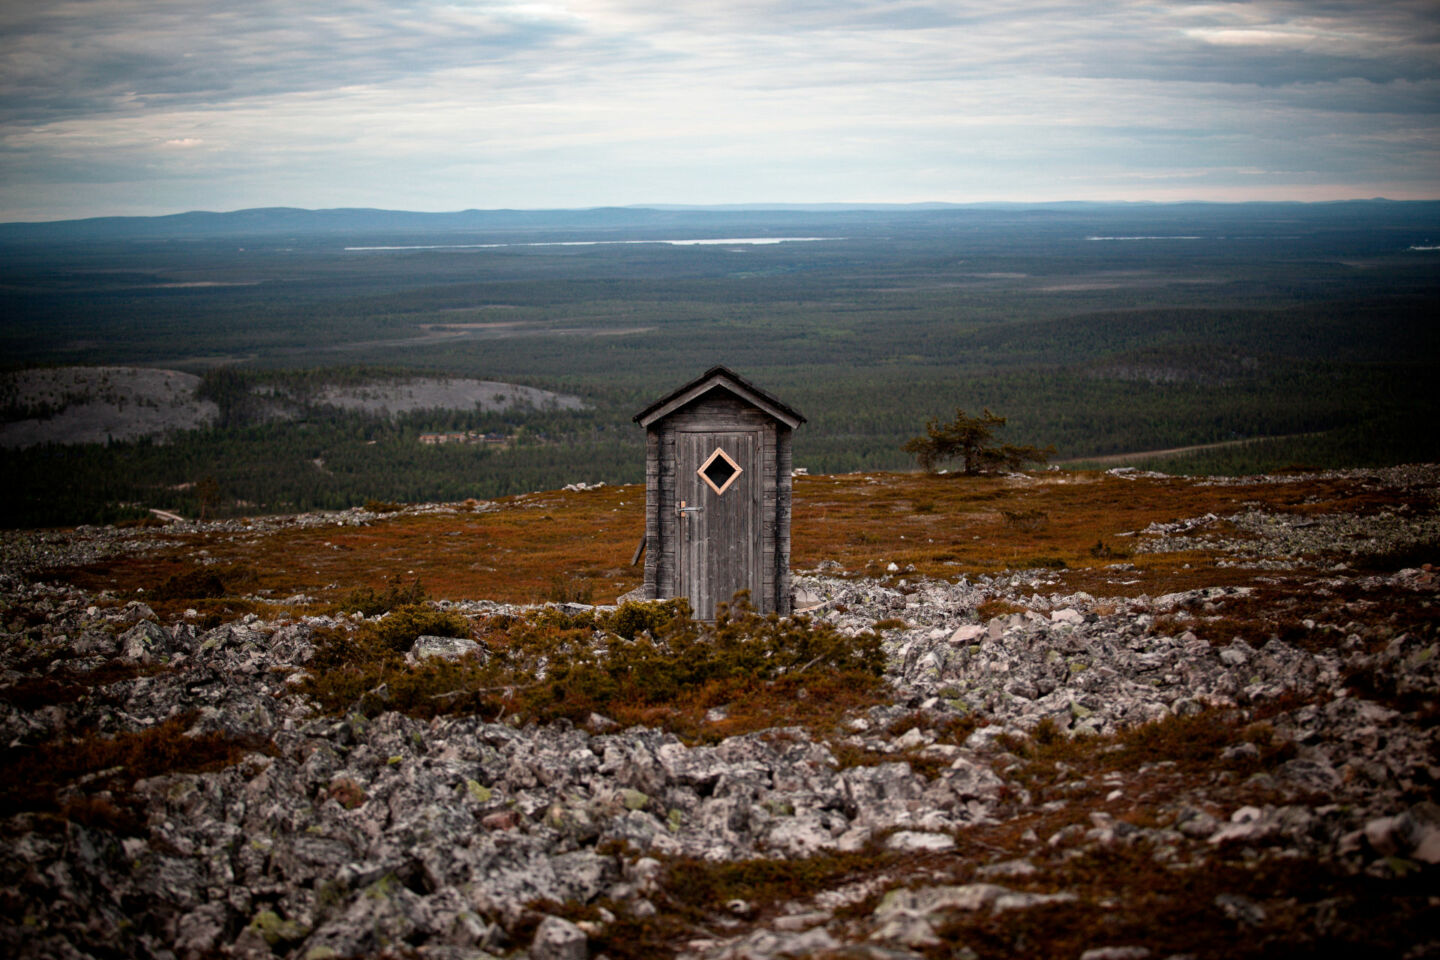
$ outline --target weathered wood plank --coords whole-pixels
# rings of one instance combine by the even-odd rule
[[[736,590],[749,589],[757,610],[790,610],[789,539],[791,503],[789,426],[726,391],[710,391],[649,422],[647,433],[646,491],[647,497],[645,556],[647,597],[688,596],[697,617],[712,618],[716,602],[729,601]],[[742,470],[719,495],[696,472],[719,445]],[[681,502],[700,509],[681,518],[675,510]]]

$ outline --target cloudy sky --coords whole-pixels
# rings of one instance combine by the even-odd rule
[[[0,221],[268,206],[368,206],[424,210],[670,203],[1245,199],[1440,198],[1440,4],[1433,0],[1265,0],[1187,3],[1164,0],[554,0],[548,3],[495,0],[31,0],[0,5]]]

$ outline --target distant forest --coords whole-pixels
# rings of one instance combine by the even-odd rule
[[[1329,467],[1440,459],[1437,419],[1440,204],[1367,202],[1348,204],[1056,206],[816,211],[595,211],[434,226],[331,218],[307,230],[306,211],[287,211],[282,229],[245,231],[201,220],[84,234],[85,225],[0,226],[0,351],[10,366],[84,363],[147,365],[198,372],[223,411],[218,426],[157,441],[31,448],[0,453],[7,492],[1,522],[29,526],[126,519],[153,507],[216,515],[502,495],[577,481],[637,482],[643,474],[643,436],[629,418],[652,399],[722,362],[804,412],[794,460],[814,473],[914,468],[900,446],[932,417],[988,407],[1010,419],[1005,440],[1055,448],[1061,461],[1262,437],[1282,438],[1147,463],[1194,472],[1250,472],[1287,466]],[[423,373],[501,380],[582,396],[586,411],[433,411],[388,418],[315,407],[298,421],[270,421],[247,415],[244,396],[269,382],[325,384]],[[511,449],[419,444],[420,433],[474,430],[519,435]],[[805,243],[684,245],[609,241],[825,236]]]

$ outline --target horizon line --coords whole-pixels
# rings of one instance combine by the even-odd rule
[[[199,215],[220,216],[264,212],[332,213],[353,212],[442,215],[501,213],[553,213],[616,210],[831,212],[874,210],[932,210],[978,208],[1025,208],[1063,206],[1118,207],[1243,206],[1285,205],[1314,207],[1355,203],[1423,204],[1440,202],[1440,197],[1397,199],[1382,196],[1315,199],[1218,200],[1213,199],[1135,200],[1052,199],[1048,200],[916,201],[751,201],[720,203],[650,202],[546,207],[473,207],[438,209],[418,209],[364,206],[308,207],[283,204],[234,208],[229,210],[195,209],[155,214],[99,214],[91,216],[33,220],[0,219],[0,226],[20,226],[122,220],[155,220]]]

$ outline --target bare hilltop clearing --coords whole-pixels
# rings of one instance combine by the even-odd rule
[[[222,408],[203,394],[201,377],[181,371],[139,367],[71,366],[31,369],[0,375],[0,403],[4,410],[4,422],[0,424],[0,447],[17,448],[46,444],[81,444],[131,441],[146,438],[163,440],[176,432],[202,429],[216,424]],[[282,385],[256,388],[252,406],[260,420],[286,420],[298,417],[307,404],[390,417],[421,411],[452,410],[480,413],[513,410],[583,410],[581,398],[523,385],[461,377],[429,377],[416,375],[367,382],[325,385],[314,391],[303,391]]]
[[[758,617],[738,600],[713,626],[692,621],[682,603],[611,603],[640,582],[629,560],[644,523],[643,487],[593,484],[504,498],[196,522],[0,532],[0,944],[9,956],[580,958],[1165,958],[1436,955],[1440,925],[1440,617],[1440,466],[1199,479],[1123,470],[970,477],[875,473],[795,478],[794,560],[799,617]]]
[[[319,392],[315,401],[323,405],[375,414],[389,415],[435,409],[493,412],[519,408],[577,410],[585,408],[580,398],[528,386],[467,378],[437,378],[421,377],[401,382],[353,386],[329,386]]]
[[[0,446],[15,448],[49,443],[64,444],[102,443],[163,436],[175,431],[199,429],[214,423],[219,407],[213,402],[196,398],[200,377],[179,371],[136,367],[57,367],[24,370],[0,376],[0,393],[5,409],[5,422],[0,424]]]

